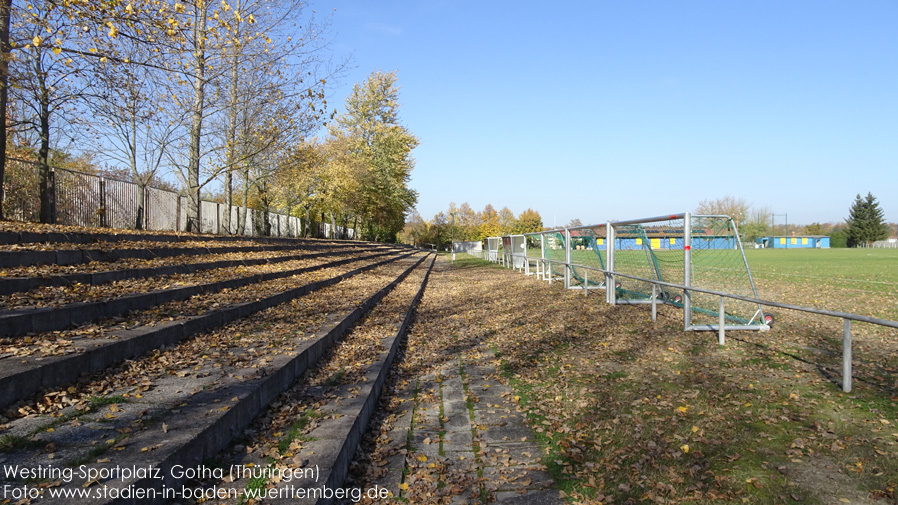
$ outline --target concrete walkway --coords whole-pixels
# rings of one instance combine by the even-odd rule
[[[497,372],[487,359],[492,353],[473,351],[459,355],[457,360],[444,365],[434,374],[420,377],[398,392],[403,399],[399,418],[389,436],[396,448],[404,447],[408,449],[405,455],[400,451],[388,461],[389,471],[378,484],[391,489],[399,489],[401,497],[409,503],[442,503],[559,504],[563,503],[540,459],[541,453],[532,431],[514,405],[512,390],[497,380]]]

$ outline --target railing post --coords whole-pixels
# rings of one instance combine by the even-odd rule
[[[588,296],[588,269],[584,269],[584,296]]]
[[[725,320],[724,301],[724,297],[720,295],[719,310],[719,320],[718,341],[719,345],[725,345]]]
[[[99,199],[97,213],[99,219],[98,226],[104,229],[107,225],[106,212],[106,181],[101,177],[98,181],[98,197]]]
[[[691,213],[687,212],[684,216],[684,280],[683,285],[687,287],[691,287],[691,248],[692,242],[691,217]],[[689,290],[685,288],[683,297],[684,331],[688,331],[691,326],[692,321],[691,304],[691,295]]]
[[[852,386],[852,348],[851,325],[851,320],[846,318],[843,321],[843,352],[842,375],[843,380],[842,389],[846,393],[851,392]]]
[[[49,224],[57,224],[57,203],[56,180],[56,173],[55,169],[51,168],[48,174],[48,194],[49,206],[48,210]]]
[[[615,254],[614,248],[615,236],[615,231],[611,222],[608,222],[606,228],[606,267],[607,271],[606,278],[606,302],[612,305],[616,305],[616,282],[613,274],[615,267],[615,262],[614,258]]]
[[[565,264],[564,285],[565,289],[570,288],[571,282],[571,236],[570,231],[565,227],[564,237],[565,235]]]
[[[653,283],[652,284],[651,309],[651,318],[654,323],[657,319],[657,284]]]

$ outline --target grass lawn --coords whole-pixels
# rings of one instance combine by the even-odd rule
[[[488,345],[542,445],[545,464],[571,503],[894,503],[898,497],[898,369],[896,332],[859,334],[854,391],[846,395],[838,386],[840,320],[822,320],[784,313],[770,332],[728,332],[727,346],[718,346],[715,333],[683,332],[680,310],[663,306],[658,322],[652,323],[646,306],[608,306],[600,294],[588,296],[471,259],[463,259],[450,271],[466,300],[456,299],[449,317],[433,326],[451,328],[456,348]],[[751,251],[750,263],[755,261],[762,294],[792,293],[823,304],[843,304],[842,292],[818,288],[817,277],[836,277],[842,263],[870,263],[846,267],[845,279],[876,281],[879,269],[890,269],[886,259],[840,251]],[[824,257],[833,260],[811,275],[800,264]],[[883,293],[870,290],[868,300],[882,301]],[[440,346],[439,336],[431,334],[433,346]]]

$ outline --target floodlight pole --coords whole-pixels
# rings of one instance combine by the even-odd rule
[[[788,233],[788,213],[782,214],[771,214],[773,223],[772,225],[773,229],[774,239],[775,239],[776,228],[775,223],[775,218],[778,216],[783,216],[785,224],[784,225],[784,233],[783,235],[785,248],[788,248],[789,242],[787,235]]]

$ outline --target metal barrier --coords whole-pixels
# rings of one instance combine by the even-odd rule
[[[597,278],[604,278],[604,290],[609,286],[616,286],[616,277],[623,277],[651,284],[653,293],[650,303],[652,321],[657,320],[657,304],[672,304],[657,296],[662,287],[682,290],[685,298],[696,292],[719,297],[719,317],[720,323],[717,327],[719,345],[725,345],[725,330],[735,328],[724,324],[725,312],[725,299],[739,300],[765,306],[839,318],[843,319],[842,358],[842,390],[849,393],[852,388],[852,343],[851,322],[855,321],[893,328],[898,328],[898,321],[893,321],[850,313],[807,307],[750,297],[741,296],[722,292],[634,276],[588,266],[550,259],[540,258],[543,272],[550,272],[547,281],[552,282],[552,264],[558,264],[567,273],[573,268],[581,269],[585,272],[594,271]],[[589,294],[589,283],[583,283],[584,297]],[[569,273],[564,276],[569,279]],[[622,303],[616,300],[614,304]]]

